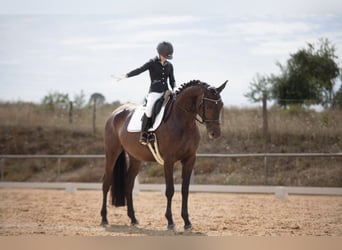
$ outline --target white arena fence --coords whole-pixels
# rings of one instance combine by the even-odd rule
[[[190,185],[190,192],[205,192],[228,193],[274,193],[277,198],[286,198],[288,194],[321,195],[342,195],[342,188],[314,187],[285,187],[267,186],[267,158],[278,157],[342,157],[342,153],[255,153],[253,154],[197,154],[197,158],[245,158],[249,157],[259,158],[263,158],[264,162],[264,186],[249,186],[227,185]],[[49,183],[43,182],[5,182],[4,177],[5,159],[57,159],[57,174],[60,175],[60,167],[62,159],[84,158],[89,159],[103,158],[106,156],[97,154],[95,155],[20,155],[4,154],[0,156],[0,188],[26,188],[59,189],[65,189],[67,193],[72,193],[78,190],[84,189],[87,190],[100,190],[103,186],[99,183],[76,183],[54,182]],[[134,191],[136,194],[142,191],[159,191],[163,193],[165,189],[165,185],[161,184],[141,184],[136,180]],[[175,185],[175,190],[180,191],[180,185]]]

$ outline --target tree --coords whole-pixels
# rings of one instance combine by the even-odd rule
[[[282,74],[278,76],[272,74],[270,79],[273,84],[272,89],[272,95],[279,105],[283,107],[287,107],[289,105],[297,104],[301,105],[305,103],[316,101],[318,104],[319,97],[319,93],[317,89],[313,86],[311,86],[309,81],[306,81],[300,71],[295,72],[287,67],[281,67]]]
[[[339,89],[334,96],[333,100],[332,105],[333,108],[337,108],[342,109],[342,84]]]
[[[73,102],[76,109],[81,109],[85,106],[86,102],[85,95],[83,90],[81,90],[80,94],[78,94],[74,95],[74,100]]]
[[[262,101],[263,119],[263,132],[264,140],[265,144],[264,144],[266,152],[268,149],[268,143],[270,139],[270,137],[268,127],[267,103],[267,100],[271,99],[271,84],[268,76],[263,76],[257,73],[253,80],[250,84],[250,91],[245,94],[245,98],[246,97],[251,101],[256,103]]]
[[[90,98],[89,100],[89,104],[95,104],[96,106],[101,105],[103,105],[105,102],[105,97],[100,93],[93,93]]]
[[[300,49],[297,53],[291,55],[286,65],[277,64],[281,71],[281,75],[271,77],[273,85],[272,90],[273,97],[277,100],[278,104],[285,107],[290,104],[299,104],[301,105],[308,102],[311,103],[321,104],[327,106],[332,103],[334,86],[337,78],[340,74],[340,70],[336,61],[335,48],[328,39],[320,38],[318,44],[307,43],[307,48]]]
[[[47,106],[48,108],[53,110],[57,108],[63,109],[67,109],[69,106],[69,102],[70,102],[68,94],[64,94],[56,91],[57,92],[51,92],[43,98],[42,103],[42,105]]]
[[[261,101],[266,97],[267,100],[270,100],[272,96],[271,95],[272,86],[271,81],[270,81],[268,76],[264,75],[264,76],[257,73],[250,84],[249,91],[244,95],[252,102],[257,103]]]

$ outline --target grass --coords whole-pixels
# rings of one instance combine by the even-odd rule
[[[93,133],[93,120],[92,107],[74,111],[72,124],[69,120],[68,110],[50,110],[38,105],[27,103],[0,103],[0,154],[103,154],[103,140],[102,131],[106,119],[117,106],[107,105],[98,107],[96,117],[96,133]],[[330,152],[342,152],[342,110],[330,110],[322,112],[316,112],[312,110],[295,109],[285,110],[273,108],[268,111],[270,139],[268,151],[277,153]],[[208,140],[204,126],[199,125],[202,137],[198,153],[261,153],[265,150],[262,132],[262,114],[261,109],[242,109],[231,107],[224,110],[222,127],[222,136],[214,142]],[[268,170],[267,183],[274,185],[327,186],[342,186],[342,162],[341,158],[274,158],[268,160]],[[5,180],[36,181],[100,181],[103,173],[103,159],[88,160],[80,159],[63,160],[61,164],[62,175],[57,176],[57,160],[7,160],[3,163]],[[219,159],[199,158],[196,163],[195,171],[196,175],[195,182],[210,184],[227,184],[260,185],[264,184],[263,160],[255,158],[227,159]],[[147,163],[142,165],[140,177],[140,182],[157,183],[164,183],[162,167],[156,164]],[[181,183],[181,168],[179,163],[175,165],[175,183]]]

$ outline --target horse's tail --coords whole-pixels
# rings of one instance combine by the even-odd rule
[[[115,163],[114,169],[113,172],[111,190],[112,201],[112,205],[116,206],[117,207],[126,205],[125,192],[125,187],[126,167],[126,160],[125,151],[122,151],[119,156]]]

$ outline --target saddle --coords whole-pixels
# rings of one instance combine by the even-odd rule
[[[171,109],[172,102],[170,102],[172,95],[171,91],[167,91],[160,99],[158,99],[154,105],[152,115],[152,126],[149,130],[150,134],[148,140],[148,147],[155,159],[160,165],[164,165],[164,161],[159,151],[157,137],[154,132],[159,126],[163,120],[166,121],[168,114]],[[145,111],[145,105],[140,105],[134,110],[128,125],[127,130],[129,132],[141,132],[142,117]]]
[[[171,99],[172,95],[171,91],[166,91],[164,95],[159,99],[158,99],[154,105],[152,115],[152,124],[153,124],[149,130],[149,132],[153,132],[160,126],[161,122],[167,118],[166,111],[166,107],[169,102],[172,98]],[[146,108],[145,105],[140,105],[135,108],[132,115],[128,125],[127,130],[129,132],[141,132],[141,125],[142,121],[141,121]]]

